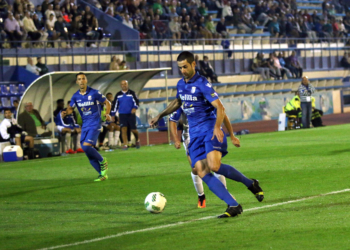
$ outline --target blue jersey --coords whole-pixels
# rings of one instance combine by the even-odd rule
[[[80,114],[83,122],[82,129],[90,128],[94,127],[95,128],[101,128],[101,103],[104,103],[107,98],[98,91],[90,87],[87,87],[86,93],[84,95],[80,93],[80,89],[75,93],[71,99],[70,107],[77,107]]]
[[[213,130],[216,122],[216,113],[215,109],[210,103],[218,99],[218,95],[212,87],[211,83],[204,77],[197,73],[186,83],[183,78],[178,82],[177,87],[177,93],[176,98],[181,99],[183,112],[187,115],[189,126],[189,134],[191,139],[194,138],[206,135],[208,132]]]
[[[73,129],[75,128],[79,128],[79,126],[76,122],[73,114],[67,115],[63,118],[62,119],[61,112],[67,110],[65,109],[64,109],[60,111],[54,119],[56,125],[59,126],[60,126]]]

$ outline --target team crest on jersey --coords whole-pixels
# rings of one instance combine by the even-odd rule
[[[196,87],[192,87],[191,92],[191,93],[195,93],[196,89]]]
[[[93,98],[90,96],[88,96],[88,100],[91,100]]]

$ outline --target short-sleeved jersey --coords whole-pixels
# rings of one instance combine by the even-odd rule
[[[177,93],[176,98],[181,99],[183,112],[187,115],[189,126],[189,134],[191,138],[199,137],[206,135],[209,131],[213,130],[216,120],[216,112],[214,107],[210,103],[218,99],[218,95],[213,88],[211,83],[204,77],[197,73],[186,83],[183,78],[178,82],[177,87]]]
[[[101,105],[107,98],[97,90],[90,87],[87,87],[86,93],[84,95],[80,93],[80,89],[75,93],[71,99],[70,106],[73,107],[77,107],[80,114],[82,118],[83,123],[82,128],[83,129],[94,127],[101,127]]]
[[[179,120],[181,119],[183,123],[183,128],[182,137],[184,141],[185,141],[190,138],[189,135],[189,127],[188,120],[186,115],[183,111],[181,107],[180,108],[171,114],[169,120],[178,123]]]

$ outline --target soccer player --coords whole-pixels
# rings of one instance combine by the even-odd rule
[[[115,149],[117,146],[119,141],[120,133],[120,127],[121,126],[117,125],[116,113],[115,111],[111,111],[110,116],[111,114],[111,121],[107,121],[103,124],[106,128],[108,131],[108,139],[109,147]],[[106,96],[108,101],[113,102],[113,97],[112,93],[107,93]]]
[[[107,173],[108,167],[108,163],[106,158],[103,158],[93,146],[96,144],[101,128],[101,104],[106,105],[106,120],[110,122],[111,118],[109,114],[111,109],[111,104],[99,91],[87,86],[88,81],[86,75],[81,72],[76,75],[76,82],[79,86],[79,90],[73,94],[70,104],[67,109],[66,114],[70,115],[75,107],[78,107],[78,110],[82,118],[83,123],[81,133],[81,145],[91,164],[99,174],[98,178],[94,181],[103,181],[108,179]]]
[[[180,108],[174,112],[170,116],[170,130],[172,135],[174,139],[174,145],[176,149],[181,149],[181,144],[179,138],[177,135],[177,124],[181,118],[183,126],[182,138],[188,161],[191,167],[191,159],[188,153],[188,146],[190,141],[188,120],[186,114],[184,113],[182,108]],[[191,175],[194,185],[195,189],[198,194],[198,208],[206,208],[206,200],[202,180],[198,175],[196,170],[192,167]],[[224,124],[228,131],[232,142],[236,147],[240,147],[240,142],[238,138],[234,136],[231,124],[230,123],[229,118],[225,114]],[[218,178],[223,184],[226,189],[226,180],[224,176],[214,173],[214,176]]]
[[[190,141],[188,149],[191,160],[191,166],[196,169],[198,175],[208,186],[211,191],[228,205],[226,211],[218,218],[233,217],[238,215],[243,212],[241,205],[234,199],[224,186],[211,172],[212,171],[233,180],[239,181],[245,184],[248,188],[256,197],[260,201],[264,199],[264,194],[257,180],[253,179],[249,179],[232,166],[221,163],[221,158],[227,154],[227,140],[221,128],[225,115],[224,107],[212,86],[205,77],[199,75],[195,70],[196,64],[192,53],[186,51],[179,54],[177,61],[179,69],[184,77],[177,84],[177,92],[176,99],[169,104],[161,113],[150,121],[150,126],[155,126],[159,119],[174,112],[182,105],[184,113],[188,116]]]

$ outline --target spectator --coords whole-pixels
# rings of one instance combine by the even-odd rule
[[[315,88],[310,84],[307,76],[303,76],[301,84],[298,89],[299,94],[301,103],[302,117],[302,124],[304,129],[306,128],[310,128],[311,117],[312,115],[312,109],[311,98],[313,93],[315,92]]]
[[[152,37],[153,26],[152,23],[151,16],[147,16],[146,19],[142,25],[141,24],[140,31],[143,32],[146,38],[147,39],[151,39]]]
[[[12,145],[16,145],[21,147],[22,149],[22,144],[28,142],[29,144],[29,154],[30,154],[29,158],[35,158],[31,156],[35,153],[33,152],[34,146],[34,139],[32,136],[28,136],[28,134],[17,124],[17,120],[13,118],[12,117],[12,113],[10,109],[6,108],[4,110],[4,120],[1,122],[0,127],[0,142],[5,142],[9,141]]]
[[[350,68],[350,62],[349,57],[347,52],[344,52],[344,56],[342,58],[340,62],[341,67],[348,68]]]
[[[71,25],[70,30],[71,34],[75,34],[75,37],[79,40],[83,39],[85,36],[83,32],[82,31],[83,25],[81,21],[81,15],[76,15],[78,16],[75,16],[74,20]]]
[[[295,75],[296,78],[301,78],[303,74],[303,70],[298,60],[298,58],[295,51],[294,50],[289,58],[290,64],[289,68],[292,74]]]
[[[283,57],[281,61],[281,57],[280,59],[279,56],[277,52],[275,52],[273,53],[274,65],[279,68],[280,68],[282,74],[282,78],[285,74],[289,80],[291,78],[293,77],[289,69],[285,67],[285,63]],[[281,62],[282,60],[282,64]]]
[[[181,45],[180,41],[181,37],[180,27],[181,27],[179,22],[178,21],[178,17],[174,16],[169,24],[170,31],[172,32],[172,38],[174,41],[174,45]]]
[[[224,5],[222,11],[222,17],[225,18],[225,23],[228,25],[232,25],[233,23],[234,16],[232,10],[232,9],[228,1],[224,2]]]
[[[266,66],[263,61],[263,54],[258,52],[256,58],[253,59],[252,67],[252,71],[255,73],[259,73],[263,80],[269,80],[270,78],[270,69],[267,67]]]
[[[43,75],[49,72],[48,68],[47,68],[46,64],[42,63],[41,61],[41,57],[37,57],[37,62],[36,67],[40,68],[40,75]]]
[[[121,61],[120,63],[119,70],[129,70],[129,68],[126,64],[126,61]]]
[[[49,3],[48,8],[45,12],[46,20],[50,19],[50,16],[53,15],[53,18],[55,22],[57,19],[55,13],[53,9],[53,5],[51,3],[50,5]]]
[[[123,19],[123,24],[133,29],[134,28],[131,19],[130,21],[130,16],[127,14],[126,13]]]
[[[8,9],[8,5],[6,1],[7,0],[0,0],[0,18],[5,18],[7,17]]]
[[[34,109],[33,108],[33,103],[28,101],[25,105],[25,111],[18,115],[18,121],[19,125],[23,128],[23,130],[27,132],[29,136],[37,137],[38,136],[43,136],[41,137],[50,136],[52,132],[48,130],[45,124],[38,111]]]
[[[13,3],[14,8],[13,6],[14,13],[19,13],[17,14],[23,15],[24,13],[24,7],[21,0],[15,0],[14,5]]]
[[[124,146],[123,145],[123,150],[127,150],[128,148],[127,130],[128,126],[133,134],[134,134],[136,143],[136,148],[140,148],[140,143],[139,136],[136,125],[136,111],[139,106],[139,101],[134,91],[130,90],[128,86],[128,81],[122,80],[120,84],[122,89],[116,95],[114,99],[114,107],[113,109],[115,113],[119,111],[119,120],[120,126],[122,133],[123,142]]]
[[[201,2],[201,5],[198,9],[200,15],[206,17],[208,14],[207,10],[208,12],[208,10],[206,6],[205,2]]]
[[[233,25],[237,27],[239,30],[243,30],[247,33],[253,33],[255,29],[255,27],[253,26],[248,26],[248,24],[243,22],[243,19],[241,14],[239,8],[235,8],[234,11],[233,21]]]
[[[29,12],[27,11],[23,20],[24,29],[27,33],[31,40],[35,41],[40,39],[41,38],[41,34],[37,29],[31,17]]]
[[[280,30],[279,23],[276,16],[275,15],[272,19],[272,21],[270,21],[268,25],[268,29],[272,36],[278,38],[280,33]]]
[[[155,13],[158,8],[159,11],[159,15],[162,15],[164,11],[163,8],[162,4],[162,0],[158,0],[153,4],[152,8]]]
[[[155,26],[156,38],[159,40],[155,43],[160,45],[162,45],[161,44],[166,37],[167,39],[167,35],[168,27],[167,23],[161,20],[159,20],[159,15],[156,15],[154,20],[153,22],[154,28]]]
[[[228,34],[227,29],[225,23],[225,18],[222,17],[218,23],[217,22],[216,31],[224,38],[228,38],[229,36],[229,32]]]
[[[200,61],[200,70],[206,78],[210,78],[210,81],[213,83],[221,83],[218,80],[217,76],[214,71],[213,67],[211,65],[207,56],[204,56],[203,59],[203,61]]]
[[[206,28],[211,34],[214,39],[218,39],[220,36],[220,34],[216,32],[216,30],[211,14],[208,18],[208,19],[205,26]],[[212,43],[215,44],[215,41]]]
[[[176,9],[177,8],[173,7],[172,6],[171,11],[169,15],[170,20],[171,20],[175,17],[176,17],[180,16],[176,13]]]
[[[39,75],[41,70],[41,69],[33,64],[33,62],[32,58],[28,57],[27,60],[26,70],[34,74]]]
[[[44,13],[48,10],[48,6],[50,5],[49,0],[44,0],[41,6],[41,12]]]
[[[193,38],[192,31],[190,24],[190,17],[191,16],[187,15],[184,22],[182,22],[181,27],[182,38],[184,39],[184,43],[187,44],[189,43],[188,39],[192,39]]]
[[[274,56],[274,53],[270,53],[269,56],[268,64],[271,71],[273,76],[274,74],[275,78],[282,80],[284,76],[287,73],[286,70],[284,70],[280,64],[279,60],[278,58]]]
[[[63,17],[61,15],[57,20],[54,25],[54,29],[56,33],[56,38],[60,38],[61,37],[67,42],[66,47],[69,48],[70,48],[68,32],[68,30],[63,21]]]
[[[7,34],[9,39],[12,43],[11,44],[12,47],[20,47],[21,45],[22,44],[17,42],[20,42],[22,39],[23,33],[20,29],[19,23],[18,23],[11,12],[8,13],[8,18],[6,19],[4,24],[4,28]]]
[[[197,25],[199,31],[202,36],[204,37],[206,45],[207,44],[214,44],[213,37],[212,33],[206,28],[205,22],[205,18],[203,17],[201,17],[200,20]]]
[[[109,70],[115,70],[113,71],[118,70],[120,69],[120,66],[118,62],[119,59],[116,58],[116,56],[113,56],[109,67]]]
[[[46,29],[48,33],[48,37],[49,37],[53,40],[55,40],[57,38],[55,29],[54,25],[55,27],[55,22],[56,22],[54,18],[54,16],[55,15],[51,14],[49,19],[47,20],[46,21]]]
[[[306,34],[306,35],[310,40],[312,42],[316,42],[318,39],[316,32],[313,29],[313,27],[311,23],[309,22],[307,17],[305,15],[304,20],[302,18],[301,21],[300,26],[302,33]]]
[[[63,17],[62,11],[60,9],[60,5],[58,4],[56,5],[55,6],[54,12],[57,19],[60,17]]]

